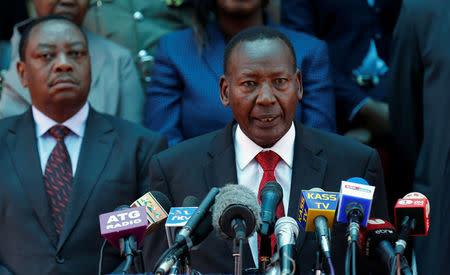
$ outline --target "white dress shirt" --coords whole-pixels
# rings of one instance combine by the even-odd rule
[[[70,156],[72,167],[72,175],[75,176],[82,141],[84,136],[87,118],[89,111],[89,105],[87,102],[76,114],[61,124],[48,117],[32,105],[32,113],[35,121],[38,152],[39,153],[42,172],[44,174],[48,159],[56,144],[56,140],[53,136],[49,134],[48,130],[54,126],[59,124],[65,126],[71,130],[71,133],[65,137],[64,142]]]
[[[263,176],[264,171],[255,158],[259,152],[271,150],[278,154],[281,158],[274,171],[276,180],[281,185],[283,192],[283,198],[282,202],[285,210],[285,214],[287,214],[289,203],[289,198],[290,192],[294,151],[295,131],[295,127],[293,123],[285,135],[276,143],[270,148],[262,148],[246,136],[238,125],[236,128],[234,145],[235,147],[236,165],[238,184],[247,187],[257,196],[259,190],[259,186]],[[257,233],[255,232],[248,240],[251,251],[256,267],[258,267],[258,254]]]

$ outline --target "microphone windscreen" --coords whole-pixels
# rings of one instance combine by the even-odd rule
[[[197,197],[193,196],[187,196],[183,201],[182,206],[185,207],[198,207],[200,203],[199,199]]]
[[[282,197],[283,195],[282,189],[281,185],[278,182],[272,181],[268,182],[267,182],[261,190],[260,195],[260,200],[261,198],[265,192],[272,191],[278,194],[279,197]]]
[[[297,237],[299,233],[299,227],[296,221],[296,220],[291,217],[287,216],[278,219],[275,225],[275,229],[274,231],[277,238],[278,247],[283,247],[281,246],[292,244],[293,246],[296,242]]]
[[[246,221],[247,229],[247,236],[251,235],[256,230],[258,230],[261,224],[261,219],[260,214],[261,209],[255,194],[249,189],[241,185],[231,184],[222,187],[216,197],[216,200],[213,209],[213,226],[222,237],[228,240],[232,238],[228,231],[222,228],[223,220],[221,221],[227,208],[235,205],[237,210],[243,210],[235,212],[236,217],[230,216],[226,218],[230,218],[229,223],[231,224],[232,218],[240,218]],[[252,223],[254,224],[252,228],[250,228]],[[254,219],[252,220],[247,220],[245,219]]]

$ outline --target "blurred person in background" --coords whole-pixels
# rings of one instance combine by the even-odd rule
[[[325,41],[328,45],[335,90],[338,132],[366,144],[373,145],[384,143],[386,138],[390,136],[389,119],[389,114],[386,95],[386,76],[389,69],[388,65],[390,42],[401,4],[401,0],[343,0],[339,1],[329,0],[281,0],[281,19],[282,25],[295,30],[305,32]]]
[[[143,116],[144,95],[137,71],[130,53],[124,48],[106,39],[85,30],[88,42],[89,51],[91,56],[92,75],[91,90],[88,100],[96,110],[141,124]],[[22,32],[33,19],[29,19],[16,25],[11,40],[11,58],[9,69],[4,78],[2,95],[0,99],[0,118],[19,114],[24,112],[31,105],[31,99],[28,90],[21,85],[15,64],[19,61],[18,45]],[[63,15],[74,21],[77,25],[81,25],[88,8],[89,0],[32,0],[38,17],[50,15]]]
[[[431,208],[430,217],[430,230],[427,237],[414,237],[414,249],[417,256],[418,274],[447,274],[450,269],[449,253],[450,247],[450,203],[447,197],[450,192],[450,49],[450,2],[446,0],[409,0],[404,2],[394,34],[392,43],[391,72],[388,90],[393,137],[397,156],[403,165],[402,174],[396,183],[404,192],[413,191],[422,193],[429,199]]]
[[[173,31],[186,28],[191,26],[193,13],[193,9],[191,1],[187,0],[169,0],[167,1],[155,0],[90,0],[89,4],[90,6],[85,17],[83,24],[87,29],[101,36],[109,39],[130,50],[136,65],[140,73],[143,85],[151,80],[151,72],[158,41],[161,36]]]

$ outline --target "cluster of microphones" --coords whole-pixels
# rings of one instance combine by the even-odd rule
[[[256,231],[261,241],[258,253],[258,269],[245,271],[254,274],[295,274],[299,231],[315,232],[317,243],[316,261],[311,266],[315,274],[335,274],[331,253],[331,231],[335,222],[347,224],[347,252],[345,258],[345,274],[356,274],[356,251],[368,258],[381,262],[390,274],[413,274],[404,254],[409,236],[424,236],[428,234],[430,205],[426,196],[416,192],[410,193],[398,200],[395,209],[395,227],[385,220],[369,217],[375,188],[361,178],[352,178],[342,182],[340,192],[326,192],[319,188],[301,191],[297,220],[288,216],[277,218],[276,211],[283,198],[282,187],[276,182],[268,182],[261,191],[259,199],[246,187],[239,185],[228,185],[221,188],[212,188],[202,201],[193,196],[186,197],[181,207],[173,207],[169,199],[162,193],[155,191],[146,194],[137,200],[130,206],[119,207],[116,211],[99,215],[101,235],[118,249],[126,261],[122,269],[123,273],[128,272],[133,265],[135,272],[143,273],[142,252],[139,248],[144,236],[164,223],[169,247],[160,257],[152,271],[156,274],[201,274],[190,267],[190,251],[194,249],[214,230],[224,239],[233,242],[234,274],[242,274],[244,270],[242,262],[243,245]],[[278,247],[273,251],[270,246],[270,237],[273,233],[276,237]]]

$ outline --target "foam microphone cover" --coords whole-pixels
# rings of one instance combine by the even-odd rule
[[[253,192],[249,189],[243,186],[234,184],[230,184],[223,187],[217,195],[213,210],[212,224],[221,237],[227,240],[230,240],[234,238],[234,231],[231,224],[234,219],[241,219],[245,221],[246,227],[246,235],[247,237],[251,235],[260,228],[261,222],[260,213],[261,209],[257,199]]]
[[[193,196],[187,196],[183,201],[182,206],[185,207],[198,207],[200,203],[199,199],[197,197]]]

